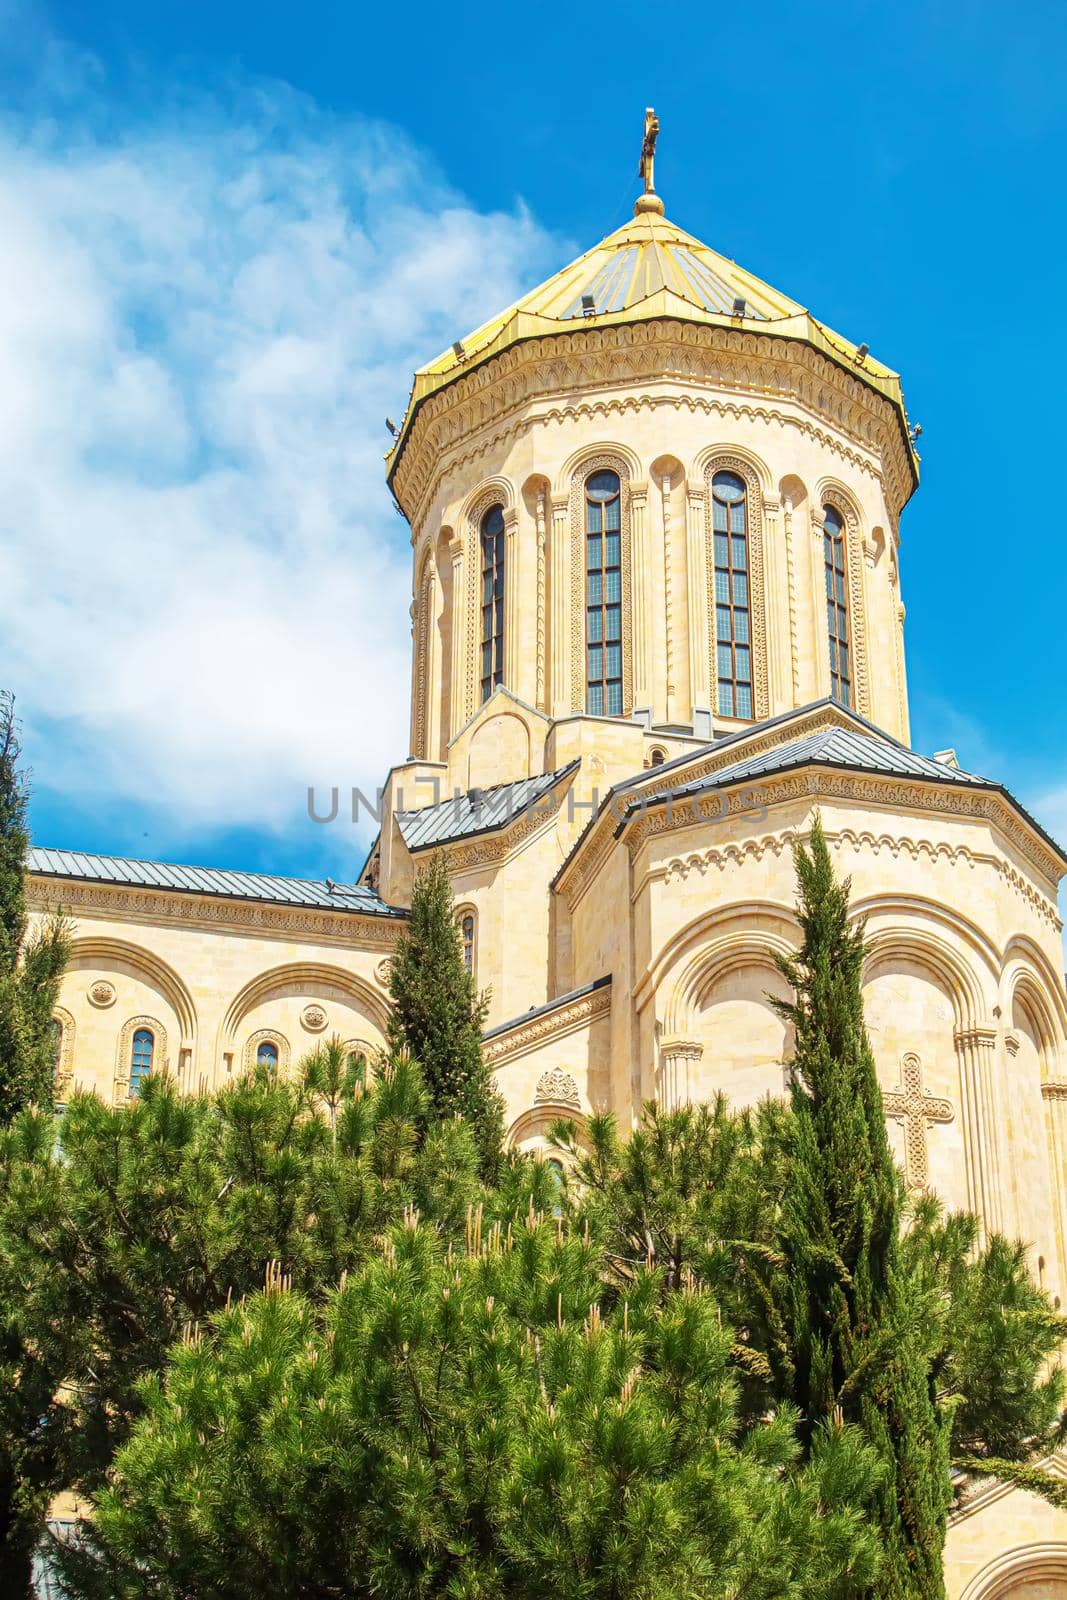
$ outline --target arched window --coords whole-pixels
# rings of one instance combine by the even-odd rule
[[[460,920],[461,948],[464,967],[470,973],[474,973],[475,953],[475,918],[473,913],[465,913]]]
[[[621,513],[621,488],[619,476],[610,470],[591,473],[585,484],[586,567],[586,634],[587,668],[586,708],[592,715],[623,716]]]
[[[133,1035],[131,1050],[130,1091],[131,1098],[136,1098],[152,1070],[155,1040],[152,1031],[146,1028],[138,1028]]]
[[[719,715],[752,719],[753,707],[746,485],[743,478],[731,471],[720,471],[713,476],[712,489],[716,618],[717,702]]]
[[[844,531],[844,519],[832,505],[823,505],[825,571],[831,690],[832,697],[848,707],[852,702],[852,671],[849,639]]]
[[[486,512],[481,523],[482,579],[481,686],[481,701],[485,701],[503,681],[504,645],[505,527],[503,507],[496,504]]]
[[[257,1048],[256,1061],[258,1067],[263,1068],[271,1072],[276,1072],[279,1060],[279,1053],[278,1046],[273,1040],[262,1040]]]
[[[661,748],[657,747],[652,749],[649,759],[649,766],[653,767],[661,765],[666,761],[666,752]]]

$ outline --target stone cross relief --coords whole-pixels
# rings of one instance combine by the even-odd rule
[[[904,1122],[905,1174],[908,1188],[925,1192],[929,1180],[927,1131],[930,1124],[951,1122],[954,1117],[953,1107],[947,1099],[931,1096],[924,1091],[922,1061],[916,1053],[908,1052],[901,1059],[901,1080],[898,1089],[883,1092],[883,1105],[886,1116]]]

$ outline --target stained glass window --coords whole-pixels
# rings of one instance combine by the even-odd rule
[[[592,715],[623,716],[621,552],[621,488],[619,476],[610,470],[592,473],[585,483],[586,568],[586,708]]]
[[[712,482],[717,690],[717,708],[721,716],[751,719],[753,715],[753,684],[748,545],[747,493],[744,479],[729,470],[716,473]]]
[[[482,575],[481,614],[481,700],[487,700],[495,688],[503,683],[504,644],[505,525],[503,507],[498,505],[490,507],[481,520]]]
[[[257,1049],[256,1061],[258,1066],[272,1072],[277,1070],[279,1059],[279,1052],[277,1044],[270,1040],[264,1040],[259,1045]]]
[[[852,702],[852,671],[848,621],[847,584],[843,518],[832,505],[823,505],[826,600],[830,664],[831,695],[845,705],[850,706]]]
[[[131,1052],[130,1096],[136,1098],[139,1094],[143,1084],[152,1071],[154,1048],[154,1036],[150,1029],[141,1028],[136,1030],[133,1036]]]

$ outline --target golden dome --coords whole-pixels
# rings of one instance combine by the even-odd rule
[[[829,329],[800,305],[673,224],[663,214],[658,195],[645,195],[632,220],[416,372],[404,422],[388,459],[390,477],[415,414],[422,401],[508,348],[529,339],[654,319],[679,320],[796,340],[812,346],[890,400],[899,411],[907,438],[907,422],[899,375],[858,346]]]

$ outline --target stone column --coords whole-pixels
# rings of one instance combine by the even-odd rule
[[[786,562],[789,677],[792,693],[791,706],[796,707],[801,703],[799,675],[796,557],[794,546],[794,523],[792,500],[786,495],[782,503],[783,534]]]
[[[546,708],[546,497],[543,490],[538,490],[536,504],[536,630],[535,707],[543,712]]]
[[[992,1233],[1004,1229],[995,1092],[993,1076],[997,1039],[996,1029],[988,1025],[956,1031],[955,1037],[960,1079],[962,1118],[967,1170],[968,1206],[978,1218],[982,1243]]]
[[[651,566],[648,550],[647,507],[647,485],[643,484],[630,487],[629,504],[631,560],[632,651],[633,709],[653,707],[653,698],[650,630],[651,608]]]
[[[409,738],[409,755],[418,756],[422,754],[420,747],[422,739],[424,702],[421,697],[422,687],[422,671],[423,637],[419,631],[417,598],[417,592],[409,608],[410,633],[412,644],[411,706]]]
[[[661,486],[664,574],[665,665],[666,669],[666,721],[673,722],[675,715],[676,683],[675,678],[675,648],[673,623],[674,603],[674,582],[672,540],[672,513],[670,493],[670,476],[664,475]]]
[[[686,521],[690,683],[692,713],[695,725],[697,710],[711,710],[708,584],[704,493],[701,488],[686,485]]]
[[[432,560],[426,575],[423,599],[424,612],[423,623],[425,642],[424,656],[425,664],[425,749],[422,753],[428,760],[439,760],[440,754],[441,705],[443,691],[441,661],[441,645],[438,615],[439,601],[439,583],[436,564]]]
[[[698,1042],[687,1039],[670,1039],[660,1044],[660,1067],[657,1086],[657,1099],[661,1109],[668,1111],[677,1110],[691,1103],[697,1084],[697,1069],[704,1049]]]
[[[450,545],[452,594],[451,599],[450,685],[449,738],[453,737],[465,723],[469,714],[466,705],[465,682],[466,655],[469,644],[465,636],[464,618],[465,606],[464,550],[462,537],[457,534]]]
[[[571,710],[571,693],[570,672],[572,620],[570,614],[571,608],[569,508],[569,497],[565,494],[551,497],[551,614],[549,692],[551,712],[554,717],[567,716]]]
[[[781,502],[779,496],[766,494],[762,496],[763,526],[763,562],[765,589],[764,603],[766,622],[767,659],[766,666],[769,715],[774,715],[792,703],[789,698],[788,619],[780,560],[781,534],[780,524]]]
[[[505,566],[504,685],[513,693],[529,699],[528,691],[519,682],[519,663],[521,658],[519,630],[519,598],[522,580],[519,551],[520,543],[518,536],[519,514],[515,507],[505,512]]]
[[[1067,1274],[1067,1233],[1065,1229],[1065,1178],[1067,1174],[1067,1080],[1046,1079],[1041,1085],[1049,1155],[1050,1177],[1050,1195],[1054,1209],[1055,1235],[1060,1280],[1056,1287],[1062,1297],[1067,1286],[1064,1281]]]

